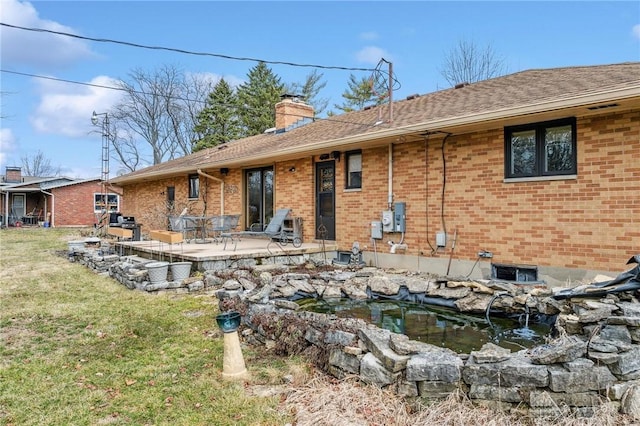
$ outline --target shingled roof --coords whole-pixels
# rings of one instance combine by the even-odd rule
[[[471,84],[396,101],[391,106],[385,105],[321,119],[286,132],[262,134],[234,141],[143,169],[112,179],[113,183],[122,184],[171,176],[214,167],[238,167],[291,158],[298,158],[330,150],[374,146],[376,142],[427,132],[465,133],[486,123],[487,128],[493,123],[504,125],[516,124],[524,117],[558,111],[577,113],[576,107],[586,111],[585,106],[599,106],[614,102],[626,102],[640,107],[640,62],[616,64],[528,70]]]

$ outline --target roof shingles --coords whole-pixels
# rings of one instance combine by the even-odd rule
[[[397,129],[435,121],[518,108],[620,89],[635,88],[640,95],[640,62],[607,65],[528,70],[467,85],[460,88],[447,89],[393,103],[393,123],[386,122],[379,126],[374,125],[387,111],[388,105],[321,119],[287,132],[256,135],[231,142],[133,172],[112,180],[116,183],[134,181],[148,177],[182,172],[186,169],[203,168],[213,165],[218,165],[256,156],[264,156],[266,152],[273,157],[288,149],[301,148],[385,130]]]

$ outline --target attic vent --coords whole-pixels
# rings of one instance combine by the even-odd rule
[[[608,108],[611,108],[619,106],[619,104],[604,104],[606,105],[601,105],[589,107],[586,109],[591,110],[596,110]]]
[[[412,100],[419,97],[421,95],[417,94],[412,94],[414,95],[410,95],[406,97],[406,100]]]
[[[462,82],[464,83],[459,83],[454,86],[455,89],[459,89],[469,85],[469,83],[467,82]]]
[[[276,127],[271,127],[273,128],[269,128],[264,131],[264,134],[271,134],[276,133]]]

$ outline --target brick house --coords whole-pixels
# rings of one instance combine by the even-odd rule
[[[481,272],[485,276],[505,270],[499,265],[524,266],[525,275],[533,270],[546,280],[581,279],[601,272],[618,273],[630,256],[640,253],[640,118],[640,62],[605,65],[529,70],[423,95],[415,95],[389,104],[322,119],[313,118],[313,108],[290,96],[276,105],[276,127],[260,135],[241,139],[115,178],[112,182],[123,187],[123,210],[143,219],[146,229],[165,228],[167,213],[185,207],[193,214],[241,214],[241,228],[267,223],[276,208],[292,208],[294,216],[303,217],[304,241],[335,240],[341,250],[349,251],[356,240],[365,251],[365,258],[385,266],[398,266],[443,272],[455,257],[453,274],[464,275]]]
[[[101,179],[73,179],[65,177],[40,177],[22,176],[21,168],[8,166],[0,183],[0,217],[2,221],[2,226],[18,226],[41,225],[45,223],[52,227],[75,227],[94,226],[97,221],[97,217],[104,207],[102,201],[105,195]],[[110,184],[107,189],[107,197],[110,211],[119,211],[122,189]]]

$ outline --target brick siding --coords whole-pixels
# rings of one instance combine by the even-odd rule
[[[449,136],[444,145],[445,176],[441,136],[393,144],[393,202],[406,202],[406,230],[404,241],[408,246],[407,254],[441,257],[448,257],[453,234],[457,229],[456,258],[474,260],[481,249],[494,253],[494,262],[528,264],[597,270],[618,271],[630,256],[640,252],[640,231],[637,226],[640,212],[640,111],[577,119],[577,179],[504,182],[504,136],[502,128],[470,134]],[[337,241],[341,250],[349,250],[355,240],[362,246],[370,246],[371,222],[381,220],[381,212],[388,209],[388,147],[362,150],[362,190],[344,190],[345,166],[344,155],[336,164],[336,227]],[[176,205],[187,204],[192,213],[201,213],[206,205],[207,214],[219,214],[220,191],[218,182],[201,177],[201,198],[196,201],[187,201],[188,179],[183,176],[149,183],[129,185],[124,188],[123,214],[139,217],[147,229],[162,227],[166,186],[173,185],[176,189]],[[315,158],[306,157],[301,159],[274,163],[275,208],[292,208],[295,216],[303,217],[305,242],[315,239]],[[242,170],[232,168],[225,180],[225,213],[243,213],[240,224],[244,223]],[[445,230],[449,236],[447,249],[434,250],[436,232]],[[401,234],[384,234],[383,245],[388,240],[399,242]],[[218,171],[204,171],[220,178]]]

